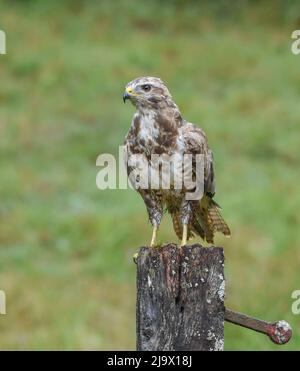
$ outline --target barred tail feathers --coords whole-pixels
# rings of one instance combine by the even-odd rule
[[[213,199],[208,196],[204,196],[199,203],[199,207],[195,211],[193,225],[194,229],[200,232],[196,233],[198,234],[209,243],[214,243],[214,232],[220,232],[224,234],[224,235],[228,237],[231,235],[230,230],[227,224],[219,211],[220,207]]]
[[[177,213],[171,213],[173,223],[173,227],[176,234],[179,239],[182,239],[182,225],[180,217],[180,213],[175,212]]]
[[[207,241],[209,243],[214,243],[214,236],[215,232],[220,232],[228,237],[231,235],[230,230],[227,224],[219,211],[220,207],[213,199],[208,196],[204,196],[201,200],[197,205],[193,211],[193,218],[189,226],[189,230],[188,232],[189,238],[195,235],[199,235],[202,239]],[[180,211],[171,212],[173,227],[176,234],[179,239],[182,239],[182,231],[183,229],[181,221]]]

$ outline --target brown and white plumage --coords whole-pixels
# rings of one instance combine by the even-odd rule
[[[230,236],[230,231],[219,211],[219,206],[213,199],[215,192],[215,180],[212,153],[208,146],[206,136],[203,130],[183,119],[177,106],[173,101],[169,91],[161,79],[154,77],[140,77],[127,84],[123,98],[131,101],[137,110],[133,117],[132,123],[125,140],[128,161],[135,155],[140,155],[147,165],[151,163],[151,155],[155,154],[182,157],[187,154],[192,155],[194,160],[197,155],[203,155],[204,161],[204,192],[201,200],[187,200],[185,196],[189,190],[184,188],[178,190],[173,187],[169,189],[137,188],[145,203],[153,230],[151,245],[155,244],[157,230],[161,221],[165,207],[171,215],[175,232],[182,241],[182,245],[186,244],[189,237],[195,235],[199,235],[209,243],[213,243],[215,231],[222,232],[225,236]],[[128,173],[132,171],[132,166],[128,165]],[[192,171],[194,177],[195,167],[194,161]]]

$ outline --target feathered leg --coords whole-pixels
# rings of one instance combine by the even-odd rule
[[[146,205],[149,218],[150,221],[153,228],[152,233],[152,235],[150,245],[152,247],[156,246],[156,243],[157,233],[163,214],[163,210],[161,194],[158,192],[152,192],[148,190],[140,189],[138,189],[138,191],[142,197]],[[138,253],[136,253],[132,256],[135,262],[138,256]]]
[[[157,232],[162,219],[163,214],[163,210],[162,197],[160,191],[155,191],[141,190],[139,191],[143,198],[145,202],[147,208],[149,219],[153,228],[152,232],[152,236],[150,244],[151,247],[157,246],[156,245]]]
[[[181,209],[181,220],[183,228],[181,244],[180,243],[180,247],[184,246],[187,244],[189,236],[189,223],[191,219],[192,215],[192,209],[190,201],[185,200],[182,202]]]

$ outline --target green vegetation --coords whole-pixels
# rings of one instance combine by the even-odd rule
[[[138,247],[148,242],[151,232],[142,201],[133,191],[98,191],[95,184],[97,155],[104,152],[117,153],[130,124],[133,108],[122,103],[123,86],[130,80],[140,75],[159,76],[166,81],[184,116],[205,129],[215,156],[217,179],[217,200],[223,207],[223,213],[232,230],[232,238],[228,240],[219,235],[216,242],[226,249],[227,307],[268,320],[287,319],[294,327],[294,339],[280,349],[262,335],[226,324],[226,349],[267,350],[300,348],[300,317],[291,313],[291,292],[300,288],[299,274],[300,256],[299,128],[300,56],[294,56],[290,50],[292,30],[299,28],[299,3],[292,1],[241,1],[238,8],[230,1],[204,2],[201,6],[195,1],[104,1],[94,2],[72,1],[0,1],[0,28],[7,32],[7,55],[0,57],[0,196],[0,288],[7,293],[7,316],[0,316],[0,349],[135,349],[135,268],[131,257]],[[165,217],[159,236],[162,242],[176,240],[169,221]]]

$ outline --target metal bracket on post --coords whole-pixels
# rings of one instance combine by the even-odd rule
[[[225,309],[225,321],[262,333],[268,336],[275,344],[282,345],[287,343],[291,339],[292,335],[292,329],[288,322],[281,320],[274,323],[270,323],[265,321],[248,316],[244,314],[232,311],[233,310]]]

